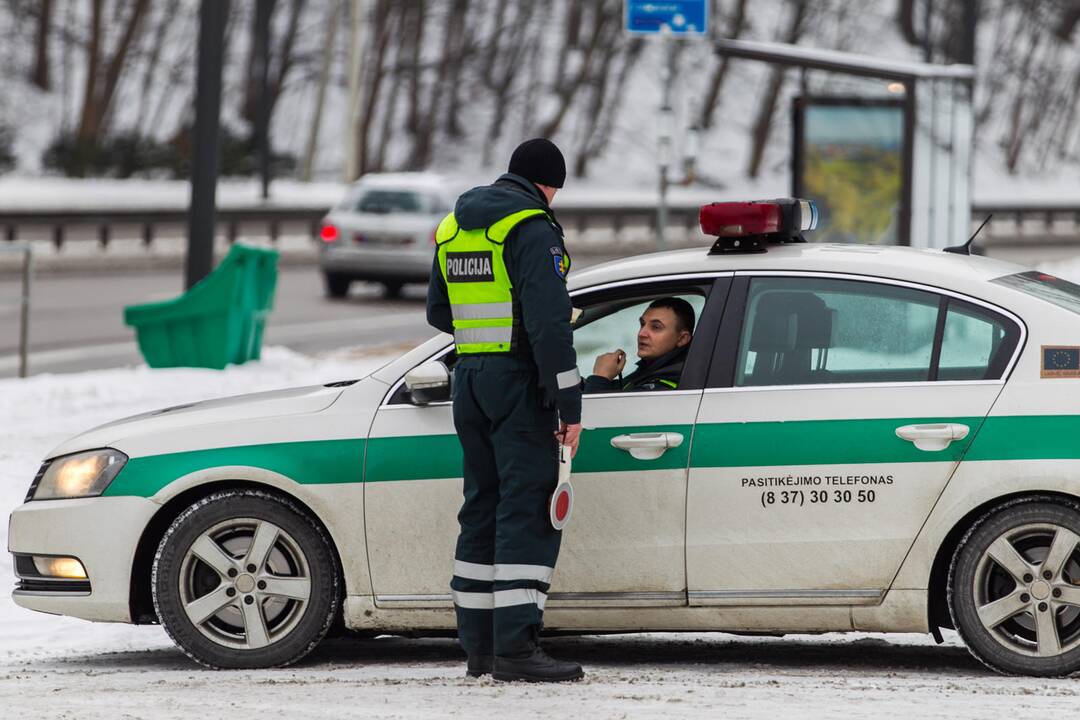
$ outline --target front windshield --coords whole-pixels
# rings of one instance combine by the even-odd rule
[[[1036,271],[1030,271],[995,278],[992,282],[1009,287],[1080,315],[1080,285],[1068,281],[1049,274]]]

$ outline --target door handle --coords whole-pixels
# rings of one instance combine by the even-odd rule
[[[955,423],[943,423],[941,424],[920,424],[908,425],[897,428],[895,432],[899,438],[913,442],[916,448],[925,451],[939,451],[947,448],[951,442],[964,439],[969,434],[969,427],[963,424]]]
[[[659,458],[667,449],[679,447],[684,439],[682,434],[675,432],[650,432],[619,435],[612,438],[610,442],[613,447],[628,451],[632,457],[642,460],[651,460]]]

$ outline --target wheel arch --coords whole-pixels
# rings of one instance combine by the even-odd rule
[[[345,586],[342,560],[336,540],[325,523],[306,501],[278,485],[238,478],[223,478],[203,482],[184,489],[170,496],[149,521],[144,529],[137,545],[133,560],[129,592],[129,603],[131,622],[137,624],[158,623],[152,596],[151,580],[153,564],[157,548],[164,534],[179,515],[192,504],[216,492],[239,489],[251,489],[277,495],[298,506],[324,533],[330,544],[336,566],[335,571],[342,581],[340,585],[343,599]]]
[[[1045,500],[1053,502],[1066,501],[1073,503],[1080,501],[1080,497],[1060,491],[1023,490],[1005,495],[994,497],[971,509],[953,525],[938,548],[931,568],[928,584],[927,620],[931,632],[937,633],[938,628],[955,629],[948,609],[946,595],[949,570],[953,557],[960,542],[968,531],[978,520],[991,511],[1022,503]]]

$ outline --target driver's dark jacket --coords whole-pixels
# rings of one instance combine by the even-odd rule
[[[622,379],[611,380],[598,375],[590,375],[584,382],[584,393],[628,391],[669,390],[677,388],[684,366],[689,347],[688,345],[650,360],[639,360],[634,372]]]

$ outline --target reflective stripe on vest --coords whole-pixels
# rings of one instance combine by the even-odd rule
[[[528,209],[508,215],[488,227],[469,230],[461,229],[452,212],[443,219],[436,232],[436,239],[439,269],[447,288],[452,312],[456,350],[459,355],[487,353],[509,353],[516,349],[514,328],[521,322],[515,315],[513,288],[502,254],[505,239],[517,224],[529,218],[548,214],[542,209]]]

